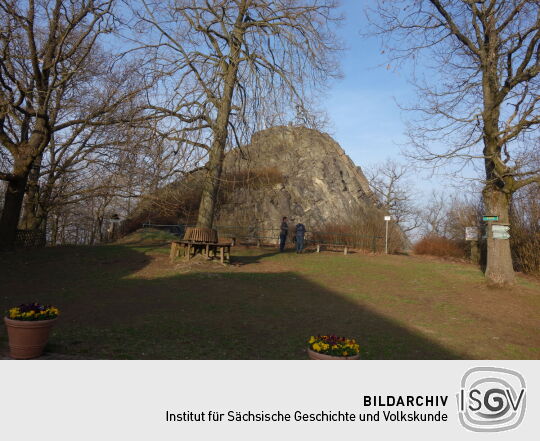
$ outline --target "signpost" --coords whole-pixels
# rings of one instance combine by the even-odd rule
[[[113,214],[109,219],[109,226],[107,230],[108,236],[108,240],[112,240],[118,236],[118,232],[120,225],[121,220],[118,214]]]
[[[487,229],[488,239],[508,240],[510,237],[509,231],[511,226],[502,224],[490,224]],[[498,215],[483,215],[483,221],[488,222],[496,222],[500,220]]]
[[[509,239],[510,237],[509,231],[511,226],[507,225],[503,225],[495,224],[493,225],[492,226],[492,235],[493,239]]]
[[[385,245],[385,254],[388,254],[388,224],[391,219],[391,216],[385,216],[384,219],[386,223],[386,228]]]
[[[480,256],[478,242],[479,235],[479,231],[478,227],[465,227],[465,240],[471,242],[470,247],[470,254],[471,262],[475,263],[479,263]]]
[[[465,230],[465,240],[470,241],[477,241],[479,236],[478,229],[477,227],[466,227]]]

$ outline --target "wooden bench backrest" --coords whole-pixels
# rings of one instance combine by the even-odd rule
[[[218,238],[217,231],[212,229],[207,228],[187,227],[184,236],[183,240],[188,240],[196,242],[203,242],[218,243]]]

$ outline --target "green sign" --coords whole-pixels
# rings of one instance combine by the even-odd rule
[[[499,220],[499,216],[485,216],[487,215],[483,216],[483,221],[497,221]]]

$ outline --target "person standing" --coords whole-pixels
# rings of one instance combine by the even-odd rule
[[[279,239],[280,237],[280,252],[283,252],[285,247],[286,239],[287,239],[288,231],[287,217],[283,217],[280,229],[280,234]]]
[[[300,223],[299,222],[296,226],[295,232],[296,246],[296,252],[298,253],[302,253],[304,248],[304,237],[306,230],[304,224]]]

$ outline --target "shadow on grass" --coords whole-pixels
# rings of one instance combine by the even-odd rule
[[[41,250],[26,255],[0,256],[3,269],[9,269],[0,276],[0,283],[7,288],[0,299],[0,307],[3,311],[12,305],[34,300],[56,304],[61,308],[62,316],[51,338],[48,350],[78,358],[165,359],[306,359],[306,341],[311,334],[328,333],[354,337],[360,342],[363,359],[453,359],[467,356],[454,353],[393,321],[356,304],[294,272],[279,273],[199,272],[150,279],[136,278],[133,273],[149,264],[150,257],[129,247],[107,246]],[[7,347],[6,337],[3,329],[0,338],[0,347]]]
[[[264,254],[244,255],[233,255],[233,263],[241,266],[251,264],[261,263],[264,259],[275,255],[282,254],[297,254],[295,248],[289,248],[282,252],[276,249],[265,247],[252,248],[256,250],[264,251]],[[306,248],[299,254],[317,254],[316,248]],[[320,251],[336,252],[339,254],[343,254],[343,250],[329,249],[323,249]],[[353,250],[348,250],[348,254],[357,254],[357,252]],[[242,245],[245,249],[249,250],[251,247],[246,246]]]
[[[270,251],[269,249],[264,249],[264,254],[246,255],[235,255],[232,257],[232,261],[235,265],[239,265],[241,266],[250,264],[261,263],[265,258],[280,254],[279,250],[275,250]],[[261,248],[257,248],[258,250],[262,250]],[[250,248],[245,248],[248,249]]]

